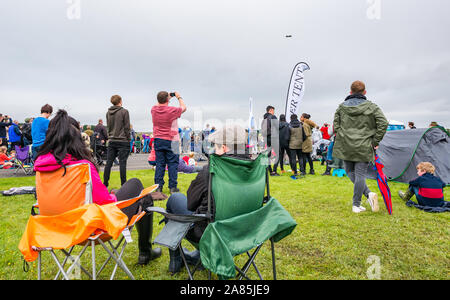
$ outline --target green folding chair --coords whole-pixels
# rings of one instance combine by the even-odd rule
[[[263,243],[270,240],[272,256],[273,278],[276,279],[275,243],[287,236],[293,231],[297,224],[287,211],[280,204],[276,199],[270,196],[267,153],[262,153],[254,160],[225,156],[210,155],[208,199],[208,213],[204,215],[192,215],[188,216],[168,214],[162,208],[152,207],[148,211],[155,211],[164,215],[168,221],[154,242],[174,250],[179,249],[190,279],[198,269],[200,262],[191,271],[184,256],[181,242],[191,227],[193,223],[208,220],[208,225],[198,245],[192,243],[200,252],[202,266],[209,270],[209,278],[211,278],[211,272],[216,274],[222,279],[237,277],[241,279],[250,279],[247,274],[252,265],[259,278],[264,279],[255,262],[256,257],[262,247]],[[234,257],[245,253],[249,258],[242,268],[235,265]]]

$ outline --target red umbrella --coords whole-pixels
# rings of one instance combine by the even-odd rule
[[[387,182],[388,180],[386,176],[383,172],[384,165],[381,162],[379,157],[375,152],[375,163],[374,168],[377,172],[377,181],[379,189],[383,197],[384,201],[385,204],[389,214],[392,215],[392,208],[391,193]]]

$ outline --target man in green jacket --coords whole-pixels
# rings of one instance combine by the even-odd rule
[[[378,211],[378,199],[377,194],[370,191],[366,184],[365,180],[370,162],[374,161],[374,152],[377,148],[387,130],[388,122],[380,108],[375,104],[367,100],[364,82],[356,81],[351,85],[351,93],[338,108],[334,117],[334,130],[336,134],[335,144],[333,150],[333,156],[343,160],[347,175],[354,184],[353,204],[352,211],[358,213],[366,210],[361,204],[361,199],[363,194],[366,196],[371,207],[372,211]]]

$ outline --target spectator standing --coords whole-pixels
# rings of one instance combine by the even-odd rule
[[[53,109],[51,105],[47,104],[41,108],[41,115],[33,120],[31,127],[32,141],[33,141],[32,150],[33,159],[37,159],[36,158],[41,146],[43,145],[45,141],[49,123],[49,117],[53,114]]]
[[[302,145],[306,137],[303,127],[296,114],[291,115],[290,129],[290,133],[289,148],[291,153],[290,156],[290,162],[291,168],[294,174],[292,175],[296,176],[298,175],[297,170],[297,159],[298,159],[300,170],[302,175],[305,175],[303,160]]]
[[[312,159],[311,154],[313,150],[313,141],[312,139],[313,129],[317,127],[317,125],[311,120],[310,119],[310,115],[306,113],[303,113],[300,119],[300,120],[303,124],[303,128],[306,136],[306,138],[303,142],[302,146],[303,158],[303,169],[306,174],[306,162],[308,162],[310,167],[310,174],[313,175],[315,174],[313,163]]]
[[[289,123],[286,122],[286,118],[284,114],[280,114],[279,133],[279,157],[277,163],[276,163],[274,168],[274,172],[277,173],[277,168],[280,163],[281,173],[285,173],[284,166],[284,158],[285,154],[287,154],[289,158],[289,162],[290,161],[290,157],[291,155],[289,147],[290,135],[290,128]]]
[[[25,120],[25,124],[23,125],[21,129],[22,135],[22,144],[24,147],[32,144],[31,125],[33,121],[33,118],[26,118]]]
[[[378,198],[377,194],[370,191],[366,184],[366,176],[369,165],[374,159],[374,149],[377,149],[379,144],[386,132],[388,125],[388,121],[379,107],[375,104],[367,100],[365,85],[362,81],[354,81],[351,86],[351,93],[337,109],[334,118],[334,130],[336,135],[335,142],[333,149],[333,156],[343,160],[345,169],[349,179],[354,183],[353,202],[352,212],[359,213],[366,210],[361,204],[362,195],[366,196],[372,209],[378,206]]]
[[[9,137],[9,141],[11,144],[11,149],[15,149],[15,146],[22,146],[22,142],[21,141],[22,137],[22,133],[19,127],[19,122],[16,120],[14,120],[14,121],[9,128],[8,133]]]
[[[264,114],[262,123],[261,128],[262,134],[265,142],[265,146],[269,152],[269,157],[273,156],[272,155],[272,150],[279,151],[279,136],[278,132],[279,128],[279,124],[278,120],[274,114],[275,112],[275,108],[269,105],[266,109],[266,113]],[[271,176],[275,176],[280,175],[273,171],[270,161],[268,168]],[[278,152],[274,154],[278,157]]]
[[[132,125],[130,125],[130,153],[133,153],[135,140],[136,140],[136,132],[134,130]]]
[[[90,137],[92,137],[94,133],[94,131],[92,130],[90,125],[88,125],[87,124],[86,129],[84,132]]]
[[[101,119],[99,119],[98,123],[94,129],[94,132],[98,133],[98,139],[99,139],[101,144],[104,145],[106,145],[106,141],[108,140],[108,136],[106,127],[103,124],[103,120]]]
[[[1,146],[6,146],[8,145],[7,134],[7,127],[11,125],[13,123],[11,118],[9,116],[0,114],[0,138],[2,142],[0,145]]]
[[[123,106],[122,98],[118,95],[112,95],[111,100],[112,105],[108,110],[106,115],[108,136],[107,156],[107,160],[104,172],[104,185],[108,188],[109,183],[111,168],[116,157],[118,156],[119,160],[121,185],[125,184],[127,180],[126,172],[127,160],[130,153],[130,130],[131,132],[129,113]]]
[[[409,129],[416,129],[416,127],[414,123],[415,122],[410,122],[412,121],[408,122],[408,125]]]
[[[324,124],[320,129],[320,130],[322,134],[322,138],[328,140],[330,140],[330,136],[331,137],[329,133],[329,125],[328,123],[324,123]]]
[[[183,153],[188,153],[190,152],[189,148],[191,140],[191,135],[192,129],[188,127],[184,127],[182,133],[182,149]]]
[[[180,136],[178,133],[178,123],[177,121],[186,110],[186,106],[184,103],[183,99],[178,92],[171,94],[165,91],[158,92],[157,98],[158,104],[152,107],[151,112],[153,124],[154,146],[155,147],[156,159],[155,184],[159,184],[158,191],[162,192],[163,187],[165,183],[164,179],[166,165],[168,167],[169,179],[169,188],[171,193],[179,192],[177,186],[180,140]],[[168,106],[173,94],[179,100],[179,107]]]

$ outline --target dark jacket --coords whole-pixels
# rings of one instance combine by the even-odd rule
[[[279,125],[279,135],[280,147],[287,148],[289,148],[290,134],[290,127],[289,123],[282,121]]]
[[[108,132],[108,138],[110,142],[114,141],[119,142],[130,142],[130,123],[129,112],[124,108],[120,106],[113,106],[108,109],[106,116]]]
[[[261,132],[263,137],[266,142],[266,145],[270,147],[271,145],[272,138],[277,138],[278,136],[278,130],[272,132],[272,128],[274,128],[278,129],[279,125],[278,120],[276,116],[269,113],[266,113],[262,122],[261,127]]]
[[[416,194],[416,198],[419,204],[423,206],[436,207],[440,207],[444,205],[444,201],[443,188],[446,186],[439,177],[437,177],[429,173],[426,173],[421,176],[409,182],[410,186],[418,188],[418,193]]]
[[[106,142],[108,138],[108,134],[105,126],[99,123],[94,129],[94,133],[95,132],[99,134],[99,138],[100,140],[104,140]]]
[[[6,138],[6,127],[10,126],[12,124],[12,120],[10,119],[9,118],[9,122],[5,122],[5,120],[1,121],[0,124],[0,138]]]
[[[378,146],[386,132],[388,126],[388,122],[380,108],[375,104],[367,100],[365,96],[358,94],[348,96],[338,108],[335,114],[334,121],[334,130],[336,134],[335,144],[333,150],[333,156],[343,160],[355,162],[371,162],[374,158],[374,147]]]
[[[28,142],[32,143],[31,127],[31,123],[25,123],[22,127],[21,132],[22,130],[22,136],[28,140]]]
[[[298,120],[292,120],[290,124],[290,135],[289,148],[298,150],[302,149],[302,146],[303,142],[306,138],[306,136],[302,125],[300,121]]]
[[[200,171],[195,179],[191,183],[188,189],[187,194],[187,206],[188,210],[195,212],[197,214],[206,214],[208,211],[208,198],[209,172],[209,164]],[[202,235],[208,224],[206,221],[204,222],[198,223],[188,232],[187,238],[192,241],[198,243]],[[227,156],[245,159],[249,159],[251,157],[247,155],[233,155],[224,154]],[[212,197],[211,206],[211,210],[214,216],[215,208],[214,197],[211,192]]]

